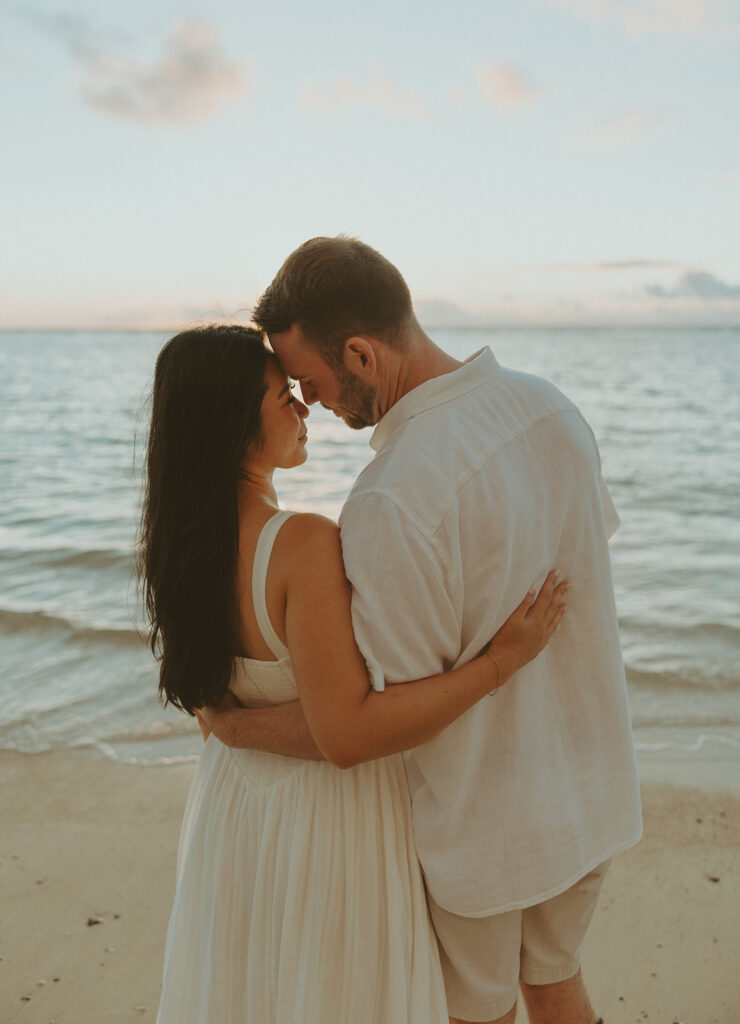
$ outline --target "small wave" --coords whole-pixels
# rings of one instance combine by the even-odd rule
[[[7,549],[2,552],[2,560],[22,563],[35,568],[78,568],[108,571],[112,569],[130,572],[135,568],[135,556],[132,550],[110,549],[88,549],[31,547],[20,549]]]
[[[717,639],[726,640],[732,643],[736,644],[740,643],[740,625],[735,625],[724,623],[719,623],[710,622],[697,624],[692,631],[697,634],[702,634]]]
[[[145,743],[200,734],[200,728],[195,718],[191,718],[182,714],[180,718],[171,722],[158,722],[134,726],[128,731],[106,736],[106,741],[112,744],[129,743]]]
[[[35,634],[55,633],[73,641],[84,645],[101,644],[120,647],[140,648],[145,642],[136,630],[129,628],[99,627],[78,624],[59,616],[51,615],[40,610],[24,612],[0,608],[0,631],[10,634],[30,633]]]
[[[626,681],[633,687],[640,689],[658,689],[671,691],[682,690],[706,693],[708,691],[732,691],[740,689],[740,679],[737,666],[705,665],[700,668],[689,667],[675,670],[666,669],[658,670],[642,669],[626,664]]]
[[[65,552],[45,552],[47,559],[45,564],[57,568],[75,567],[101,569],[106,570],[111,568],[128,570],[134,568],[134,556],[132,552],[112,549],[99,549],[95,550],[89,550]]]
[[[72,749],[91,749],[108,759],[123,764],[142,766],[174,766],[190,764],[197,764],[200,759],[200,753],[174,755],[163,755],[152,757],[142,757],[134,755],[125,755],[115,749],[110,742],[102,741],[91,738],[85,738],[73,744]]]
[[[724,746],[736,750],[740,750],[740,736],[734,737],[717,734],[701,734],[693,742],[687,743],[673,740],[665,741],[651,742],[635,740],[635,750],[646,752],[668,752],[697,753],[711,746]]]
[[[200,759],[200,754],[164,756],[157,758],[137,758],[130,756],[124,758],[116,757],[114,751],[114,759],[122,763],[133,765],[150,766],[174,766],[188,764],[197,764]]]
[[[740,644],[740,623],[712,621],[691,621],[686,619],[682,621],[666,615],[659,616],[654,610],[650,618],[639,618],[635,616],[620,616],[620,627],[626,637],[659,637],[666,648],[679,639],[682,643],[704,639],[724,641],[733,645]]]

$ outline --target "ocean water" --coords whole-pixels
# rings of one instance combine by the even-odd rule
[[[167,336],[155,333],[19,332],[0,336],[0,748],[31,752],[86,745],[121,761],[169,763],[196,757],[202,743],[193,719],[157,704],[157,668],[139,633],[143,623],[135,585],[133,553],[139,512],[141,463],[147,427],[146,401],[156,355]],[[501,363],[550,378],[576,402],[593,427],[601,449],[603,469],[623,523],[611,543],[614,575],[637,746],[661,777],[716,759],[718,772],[740,769],[740,329],[616,329],[440,330],[430,332],[445,349],[463,358],[489,344]],[[331,413],[312,407],[308,463],[276,478],[283,506],[337,516],[354,478],[370,458],[369,431],[350,432]]]

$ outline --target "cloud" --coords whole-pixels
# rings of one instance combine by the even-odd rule
[[[429,117],[433,111],[433,106],[420,90],[401,88],[383,68],[371,67],[363,80],[336,77],[327,86],[312,82],[304,83],[300,93],[300,103],[303,109],[318,113],[332,113],[351,108],[369,108],[396,116],[418,119]],[[543,91],[525,72],[512,64],[480,65],[476,71],[474,93],[459,86],[448,86],[445,97],[448,108],[456,109],[478,99],[489,105],[508,111],[522,110],[537,100]]]
[[[737,5],[735,0],[535,0],[582,16],[592,21],[615,21],[630,34],[688,35],[717,34],[728,32],[737,35],[740,31],[737,18]]]
[[[40,32],[52,38],[66,48],[72,57],[82,60],[95,56],[104,46],[127,44],[131,39],[123,33],[109,30],[102,32],[81,15],[63,11],[43,11],[30,7],[16,5],[13,9],[15,14]]]
[[[427,116],[431,111],[422,93],[417,90],[400,88],[383,69],[373,68],[368,71],[366,81],[358,82],[343,78],[335,78],[326,88],[313,83],[303,83],[299,101],[304,109],[317,113],[331,113],[353,107],[366,107],[394,115],[419,119]]]
[[[64,46],[81,72],[80,92],[84,101],[94,109],[110,116],[144,124],[179,124],[207,117],[220,105],[244,92],[249,84],[243,69],[223,51],[217,30],[204,21],[187,20],[176,23],[165,41],[161,55],[150,62],[119,56],[122,50],[130,50],[135,40],[127,33],[97,27],[83,16],[66,12],[49,13],[29,8],[16,8],[16,13],[38,30]]]
[[[582,264],[553,264],[545,269],[558,272],[568,272],[579,271],[601,273],[640,270],[651,270],[682,267],[680,263],[674,261],[658,260],[632,259],[626,260],[600,261]]]
[[[540,97],[542,90],[526,73],[513,64],[503,63],[494,65],[480,65],[476,71],[476,80],[480,97],[489,105],[511,111],[521,109],[530,105]]]
[[[671,119],[673,114],[667,111],[659,111],[647,108],[635,108],[613,117],[601,120],[573,135],[572,140],[580,144],[602,148],[618,148],[640,142],[658,133]]]
[[[599,272],[606,271],[616,271],[641,269],[669,268],[678,266],[677,262],[669,261],[643,260],[623,260],[621,261],[615,261],[599,262],[586,265],[585,269],[587,269]]]
[[[222,51],[217,31],[205,22],[187,21],[176,24],[165,44],[161,57],[149,63],[117,57],[103,53],[87,54],[83,63],[82,97],[91,107],[105,114],[139,123],[158,124],[179,124],[205,118],[224,102],[243,93],[249,85],[243,71]]]
[[[441,298],[425,298],[414,301],[414,310],[421,324],[426,328],[445,327],[456,327],[468,325],[476,321],[472,313],[459,305]]]
[[[676,286],[672,288],[667,288],[662,285],[656,284],[647,286],[646,291],[651,297],[665,299],[695,299],[709,301],[732,299],[740,299],[740,285],[732,285],[722,281],[713,274],[703,271],[688,271],[681,275]]]

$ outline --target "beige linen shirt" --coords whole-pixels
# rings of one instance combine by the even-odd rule
[[[533,584],[540,585],[552,567],[571,580],[567,614],[550,645],[494,695],[483,699],[434,739],[404,755],[412,798],[414,838],[430,892],[441,907],[465,916],[481,916],[532,905],[561,892],[610,855],[635,843],[641,835],[640,802],[607,541],[619,522],[601,474],[599,454],[591,430],[575,406],[547,380],[502,368],[487,348],[453,372],[425,382],[398,401],[378,424],[370,442],[377,454],[356,481],[340,517],[345,566],[353,588],[352,609],[354,629],[376,690],[393,683],[429,676],[472,659],[503,623]]]

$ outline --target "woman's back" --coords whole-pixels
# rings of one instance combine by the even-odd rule
[[[411,832],[409,799],[401,755],[342,770],[326,761],[308,760],[249,749],[231,749],[209,736],[186,808],[178,857],[178,887],[168,935],[164,981],[158,1024],[286,1024],[352,1020],[354,1024],[446,1024],[447,1018],[441,974]],[[240,607],[244,628],[240,639],[250,656],[236,657],[230,688],[241,702],[254,708],[298,698],[288,650],[275,628],[284,624],[286,596],[280,585],[295,550],[289,534],[280,546],[276,541],[292,513],[279,511],[245,532]],[[300,520],[294,533],[300,539]]]
[[[230,690],[245,707],[256,707],[286,702],[298,699],[298,692],[290,664],[288,649],[275,631],[267,600],[267,583],[278,532],[293,513],[280,511],[270,517],[260,526],[245,532],[246,551],[240,547],[240,564],[245,568],[241,577],[240,598],[240,623],[242,627],[241,645],[250,653],[238,656],[235,661]],[[276,579],[270,588],[274,615],[285,602],[279,583],[279,574],[275,573]]]
[[[285,609],[290,573],[296,561],[304,555],[306,539],[310,536],[310,543],[315,544],[318,539],[315,531],[306,531],[305,526],[319,518],[327,526],[330,521],[315,515],[273,510],[261,504],[246,508],[240,519],[238,556],[236,578],[236,615],[235,630],[239,643],[238,654],[243,658],[262,661],[272,661],[278,656],[259,620],[257,606],[265,607],[271,632],[276,636],[280,648],[285,649],[286,643]],[[261,582],[257,586],[257,573]]]

